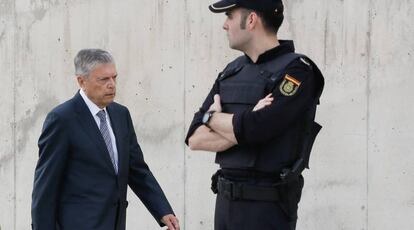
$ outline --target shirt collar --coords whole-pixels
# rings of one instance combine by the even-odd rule
[[[280,45],[277,46],[268,50],[261,54],[259,56],[255,64],[260,64],[266,62],[275,58],[278,56],[288,53],[294,52],[295,50],[294,45],[292,40],[279,40]],[[245,55],[251,63],[252,63],[251,58],[246,55]]]
[[[102,109],[100,109],[95,103],[91,101],[83,90],[84,89],[80,89],[80,94],[92,114],[93,115],[95,116],[98,112],[102,110]],[[103,108],[103,111],[104,109],[106,113],[106,109],[107,108]]]

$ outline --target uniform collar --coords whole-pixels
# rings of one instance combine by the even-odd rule
[[[264,52],[265,53],[260,54],[255,64],[259,64],[272,60],[277,57],[284,54],[293,52],[295,51],[294,44],[292,40],[279,40],[280,45],[277,46]],[[251,59],[245,54],[250,63],[253,63]]]

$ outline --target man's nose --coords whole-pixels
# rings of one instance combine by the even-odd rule
[[[115,79],[111,78],[108,83],[108,87],[110,88],[114,88],[116,86],[116,82]]]

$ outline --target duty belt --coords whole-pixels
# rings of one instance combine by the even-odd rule
[[[217,186],[218,194],[222,195],[228,199],[233,200],[244,200],[267,201],[279,201],[279,192],[277,187],[266,187],[251,185],[244,183],[237,182],[228,180],[222,177],[218,177]]]

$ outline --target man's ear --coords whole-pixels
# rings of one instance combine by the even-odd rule
[[[85,84],[85,78],[82,76],[77,76],[77,80],[79,87],[83,89],[83,88]]]

